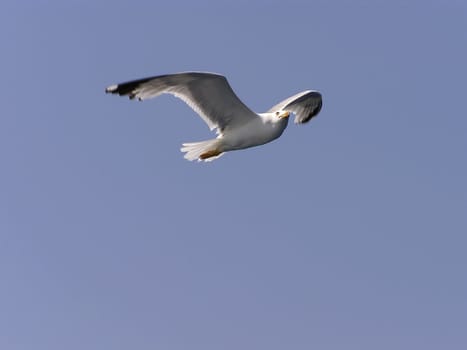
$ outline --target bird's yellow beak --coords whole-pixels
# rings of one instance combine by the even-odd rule
[[[288,118],[290,116],[290,112],[288,111],[283,111],[282,113],[277,116],[282,119],[283,118]]]

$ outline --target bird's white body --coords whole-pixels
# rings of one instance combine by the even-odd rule
[[[192,143],[185,143],[181,149],[182,152],[186,152],[185,158],[189,160],[200,160],[211,161],[218,158],[226,152],[258,146],[272,141],[280,137],[287,126],[288,118],[284,118],[278,119],[276,113],[263,113],[258,115],[258,118],[253,119],[247,123],[240,125],[224,134],[220,133],[216,139]]]
[[[234,133],[230,133],[225,135],[221,135],[222,144],[224,148],[223,152],[248,148],[265,144],[276,139],[281,136],[281,135],[287,126],[288,122],[288,118],[277,119],[275,113],[261,113],[263,114],[258,114],[259,118],[253,119],[248,123],[236,128]]]
[[[218,138],[210,140],[183,144],[181,151],[186,152],[185,158],[189,160],[200,160],[209,161],[217,158],[226,152],[248,148],[265,144],[280,137],[287,126],[290,113],[295,113],[295,123],[305,123],[319,113],[322,105],[321,94],[316,91],[304,91],[293,96],[272,107],[268,112],[259,114],[252,112],[235,94],[224,76],[212,73],[187,72],[141,79],[107,87],[106,92],[124,95],[141,100],[158,96],[163,93],[173,94],[183,100],[199,114],[212,130],[217,128]]]

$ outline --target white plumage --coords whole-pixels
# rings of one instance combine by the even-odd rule
[[[210,161],[219,157],[228,151],[243,149],[264,144],[278,138],[286,128],[290,113],[295,113],[295,123],[305,123],[318,114],[322,106],[322,98],[319,92],[310,90],[301,92],[283,101],[271,108],[268,112],[257,114],[252,111],[237,97],[224,76],[212,73],[187,72],[146,78],[107,87],[106,92],[143,100],[156,97],[163,93],[171,94],[181,99],[191,107],[207,124],[211,130],[217,129],[218,138],[206,141],[183,144],[181,151],[186,152],[185,158],[189,160],[199,160]]]

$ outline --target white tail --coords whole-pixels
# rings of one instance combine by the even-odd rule
[[[184,156],[184,158],[191,161],[196,160],[200,161],[202,160],[207,161],[211,161],[218,158],[224,154],[219,150],[220,140],[218,139],[212,139],[212,140],[190,143],[184,143],[182,146],[181,151],[186,153]]]

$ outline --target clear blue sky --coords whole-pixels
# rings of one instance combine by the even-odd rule
[[[463,1],[238,1],[234,3],[173,1],[4,1],[0,7],[1,79],[0,138],[0,350],[98,350],[135,349],[139,350],[338,349],[451,349],[467,349],[467,115],[466,111],[467,57],[467,3]],[[211,71],[225,74],[241,99],[259,113],[300,90],[319,89],[325,98],[322,113],[307,126],[290,125],[280,139],[266,146],[228,154],[212,164],[186,162],[178,149],[183,142],[204,140],[212,136],[205,124],[182,102],[168,95],[142,103],[103,94],[106,86],[131,79],[189,70]]]

